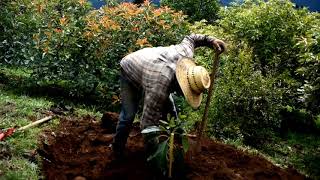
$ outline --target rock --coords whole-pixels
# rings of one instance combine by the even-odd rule
[[[81,176],[78,176],[73,179],[75,180],[86,180],[86,178]]]

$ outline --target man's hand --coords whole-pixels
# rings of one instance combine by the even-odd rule
[[[220,54],[225,51],[226,51],[226,46],[225,42],[219,39],[215,39],[213,43],[213,46],[218,52]]]

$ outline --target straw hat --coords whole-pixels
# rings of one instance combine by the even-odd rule
[[[202,99],[202,93],[204,90],[209,88],[210,84],[210,78],[209,74],[205,68],[201,66],[196,66],[192,59],[188,58],[182,58],[177,62],[176,73],[176,77],[180,87],[188,103],[195,109],[199,107],[201,103]]]

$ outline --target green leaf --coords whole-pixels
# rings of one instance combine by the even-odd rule
[[[166,132],[168,134],[170,134],[170,131],[168,130],[163,126],[159,126],[160,130]]]
[[[169,127],[171,128],[175,128],[176,126],[175,120],[172,116],[172,118],[170,118],[169,123]]]
[[[141,132],[142,134],[146,134],[154,132],[158,132],[161,131],[159,127],[155,126],[151,126],[153,127],[149,127],[147,128],[142,130]]]
[[[157,151],[152,155],[147,158],[147,161],[150,161],[155,158],[158,159],[159,163],[162,164],[166,164],[167,158],[166,158],[168,150],[168,139],[164,141],[159,144],[158,147]]]
[[[189,144],[187,136],[183,135],[182,138],[182,144],[184,152],[185,154],[187,152],[189,148]]]
[[[168,125],[168,122],[162,120],[158,120],[160,121],[160,123],[167,125]]]
[[[186,117],[188,116],[184,115],[179,114],[179,118],[182,120],[188,118]]]

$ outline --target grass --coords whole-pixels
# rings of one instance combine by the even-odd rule
[[[30,162],[25,156],[37,147],[37,137],[41,130],[41,127],[35,127],[27,130],[23,132],[17,132],[11,137],[7,139],[0,145],[1,151],[6,151],[6,157],[1,158],[0,163],[3,166],[0,166],[0,171],[4,174],[0,178],[9,179],[39,179],[38,174],[39,168],[34,162]],[[14,94],[4,91],[2,87],[0,90],[0,129],[5,129],[11,127],[19,126],[20,127],[29,124],[31,120],[38,119],[45,116],[42,112],[47,109],[53,104],[51,101],[44,98],[35,98],[29,97],[23,94]]]
[[[21,88],[19,90],[19,83],[23,82],[21,80],[29,77],[29,71],[18,68],[10,68],[2,67],[0,70],[0,129],[4,129],[17,126],[20,127],[28,124],[35,120],[41,119],[46,116],[44,112],[48,111],[52,105],[56,104],[57,100],[50,97],[42,96],[32,96],[28,94],[28,90]],[[40,126],[28,129],[23,132],[17,132],[2,142],[0,142],[0,180],[4,179],[7,180],[29,180],[41,179],[39,163],[40,161],[36,159],[32,159],[32,152],[34,152],[37,147],[38,136],[45,127],[51,128],[58,124],[58,119],[52,119],[50,122]],[[75,114],[80,116],[83,115],[89,115],[99,117],[101,117],[101,115],[94,106],[89,106],[78,104],[75,107]]]
[[[224,141],[226,144],[230,144],[235,146],[252,154],[257,154],[261,155],[278,166],[285,168],[292,167],[297,170],[301,173],[315,180],[320,180],[320,139],[318,135],[310,134],[305,134],[290,132],[285,139],[278,137],[274,136],[272,142],[264,145],[258,149],[248,146],[244,145],[241,140],[236,140],[228,139]]]
[[[290,132],[285,140],[277,137],[274,138],[274,144],[269,144],[263,147],[261,151],[271,157],[273,161],[279,164],[284,164],[289,165],[312,178],[313,179],[320,179],[320,140],[319,135],[294,133]]]

